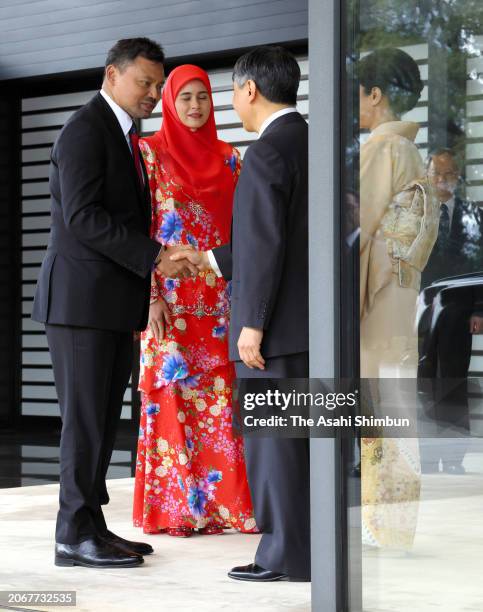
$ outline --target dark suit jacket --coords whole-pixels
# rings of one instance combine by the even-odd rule
[[[308,126],[299,112],[278,117],[247,150],[235,194],[231,244],[220,247],[213,252],[224,278],[232,281],[230,337],[230,360],[240,360],[237,343],[242,327],[263,328],[264,334],[261,352],[266,358],[308,351]]]
[[[99,93],[73,115],[62,129],[52,150],[49,181],[51,196],[51,230],[47,253],[42,264],[35,295],[32,318],[43,323],[79,326],[122,331],[141,330],[146,327],[149,308],[150,280],[151,267],[161,246],[149,237],[151,217],[151,205],[147,180],[143,189],[140,185],[132,155],[116,116]]]
[[[481,216],[478,206],[472,203],[456,198],[453,213],[449,238],[446,245],[442,246],[439,238],[436,242],[427,264],[422,273],[421,285],[422,289],[434,282],[443,278],[473,272],[483,271],[483,236]]]

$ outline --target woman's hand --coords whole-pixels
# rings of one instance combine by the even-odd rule
[[[164,339],[165,331],[165,322],[169,324],[171,321],[170,312],[167,303],[162,298],[158,298],[154,303],[150,304],[148,321],[148,325],[151,329],[155,338],[158,343]]]

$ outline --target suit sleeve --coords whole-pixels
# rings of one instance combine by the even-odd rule
[[[130,228],[114,219],[103,205],[103,191],[106,178],[103,137],[87,122],[73,122],[65,127],[54,148],[52,162],[58,169],[64,222],[67,228],[80,242],[138,275],[144,278],[150,274],[152,265],[159,253],[160,245],[155,241],[141,233]]]
[[[212,249],[209,253],[210,262],[217,275],[221,275],[226,281],[232,280],[232,248],[231,243]],[[236,183],[238,183],[238,179],[240,175],[242,164],[241,156],[239,150],[233,146],[232,151],[236,161],[234,172],[236,179]],[[212,265],[216,263],[216,266]]]
[[[223,278],[227,281],[232,280],[232,253],[231,244],[227,244],[217,247],[211,250],[211,254],[214,258]]]
[[[276,300],[283,266],[288,229],[286,225],[287,210],[292,186],[289,172],[279,153],[269,144],[263,141],[258,141],[248,149],[244,161],[244,166],[237,186],[237,207],[234,219],[237,249],[236,256],[240,260],[237,266],[239,303],[239,322],[243,326],[267,330]]]

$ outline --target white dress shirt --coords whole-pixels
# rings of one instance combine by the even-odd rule
[[[216,260],[212,250],[209,250],[207,253],[210,265],[213,270],[217,276],[217,277],[221,277],[223,276],[219,267]]]
[[[265,119],[259,129],[258,138],[260,138],[263,133],[271,123],[280,117],[291,113],[298,112],[296,108],[292,106],[281,109],[275,112]],[[211,250],[207,252],[210,265],[213,270],[218,277],[222,277],[222,274],[216,261],[216,258]]]
[[[130,143],[129,132],[133,123],[132,117],[122,108],[101,88],[100,93],[106,101],[114,113],[120,125],[125,137],[132,154],[131,141]]]
[[[101,88],[100,93],[106,101],[114,113],[119,123],[125,137],[130,150],[133,154],[132,147],[129,132],[133,124],[133,120],[131,116],[121,107]],[[159,261],[158,260],[164,249],[160,244],[161,248],[155,261]],[[143,182],[145,182],[144,173],[142,173]]]
[[[132,146],[129,134],[129,132],[133,124],[133,120],[131,116],[112,99],[105,91],[101,89],[100,93],[109,105],[113,112],[114,112],[123,132],[132,155]],[[145,183],[144,171],[141,174],[144,185]]]
[[[295,107],[291,106],[292,107],[287,107],[275,112],[265,119],[260,128],[258,134],[258,138],[260,138],[269,125],[278,118],[287,114],[298,112]]]

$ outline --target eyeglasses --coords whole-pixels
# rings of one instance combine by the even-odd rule
[[[456,172],[439,173],[439,172],[430,171],[428,174],[430,177],[435,178],[437,177],[446,180],[448,179],[459,178],[459,174]]]

